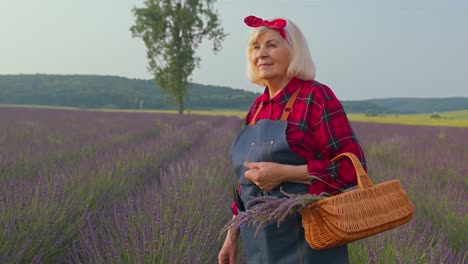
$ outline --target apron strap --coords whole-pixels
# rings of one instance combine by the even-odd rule
[[[300,85],[289,99],[283,111],[283,113],[280,120],[283,121],[287,121],[287,120],[290,113],[293,109],[292,105],[293,106],[295,102],[301,87],[302,87],[303,83],[302,81]],[[250,123],[250,125],[255,125],[256,121],[257,121],[257,117],[263,107],[263,101],[259,106],[255,114],[251,120]]]
[[[280,120],[283,121],[287,121],[288,117],[290,113],[293,109],[293,106],[295,102],[299,92],[303,84],[303,82],[301,82],[300,86],[299,86],[289,99],[283,111],[283,113]]]
[[[255,114],[251,120],[250,123],[250,125],[253,125],[251,126],[255,125],[256,121],[257,121],[257,117],[263,106],[263,102],[262,101],[259,105],[259,106]]]

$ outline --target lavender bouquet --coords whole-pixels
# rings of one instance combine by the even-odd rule
[[[265,196],[253,198],[247,205],[256,204],[249,209],[241,212],[221,229],[220,233],[220,237],[230,229],[238,229],[241,225],[246,224],[256,226],[256,235],[268,223],[272,221],[277,221],[278,228],[287,216],[299,212],[304,208],[315,202],[328,197],[327,195],[295,194],[289,194],[281,190],[285,197]]]

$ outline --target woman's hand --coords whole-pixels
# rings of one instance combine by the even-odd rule
[[[248,169],[243,176],[247,179],[249,179],[255,183],[259,188],[263,190],[268,191],[272,190],[279,185],[284,181],[284,176],[280,173],[282,165],[277,163],[271,162],[244,162],[244,166]]]
[[[244,165],[248,170],[245,172],[244,177],[252,181],[261,189],[266,191],[270,191],[279,185],[284,182],[293,182],[297,183],[310,184],[307,171],[307,165],[288,165],[271,162],[244,162]]]
[[[218,263],[221,264],[235,264],[236,262],[237,246],[237,241],[239,234],[239,229],[233,230],[232,229],[228,231],[225,241],[218,255]]]

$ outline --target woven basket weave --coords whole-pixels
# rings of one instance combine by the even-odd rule
[[[328,198],[324,199],[312,204],[301,211],[302,217],[302,223],[305,233],[305,237],[310,246],[314,249],[323,249],[335,247],[354,241],[380,233],[408,222],[413,216],[413,206],[409,200],[405,192],[401,187],[399,180],[393,180],[374,185],[367,175],[357,157],[351,153],[342,153],[334,158],[332,162],[346,156],[350,158],[356,170],[358,183],[358,189],[350,191]]]

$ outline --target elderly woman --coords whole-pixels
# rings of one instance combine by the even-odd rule
[[[240,200],[233,203],[233,217],[241,210],[248,210],[253,205],[247,203],[254,197],[267,195],[274,196],[282,196],[280,188],[287,193],[336,194],[340,190],[356,185],[356,177],[354,168],[348,159],[331,162],[332,157],[344,152],[353,152],[365,167],[364,154],[348,121],[341,104],[329,87],[315,80],[315,69],[307,43],[302,33],[294,23],[287,19],[264,20],[250,15],[243,20],[248,26],[254,28],[249,37],[248,44],[248,77],[252,82],[265,87],[264,93],[256,99],[246,117],[246,126],[231,145],[230,154],[239,181]],[[240,233],[247,257],[249,263],[348,263],[347,247],[343,246],[324,250],[313,250],[305,240],[300,213],[288,217],[279,227],[274,223],[270,223],[255,236],[255,227],[246,225],[237,230],[230,230],[218,256],[219,263],[235,263],[238,237]]]

